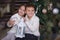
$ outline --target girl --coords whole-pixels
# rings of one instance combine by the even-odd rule
[[[25,13],[25,5],[20,5],[19,9],[18,9],[18,13],[15,14],[10,18],[10,20],[8,21],[7,25],[8,27],[12,27],[10,31],[8,31],[7,36],[5,36],[2,40],[15,40],[15,36],[17,35],[16,32],[17,30],[16,24],[18,24],[21,21],[21,19],[23,19]],[[19,26],[19,25],[18,25]],[[16,34],[16,35],[15,34]],[[24,36],[23,36],[24,37]]]

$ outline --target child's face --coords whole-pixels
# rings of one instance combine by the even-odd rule
[[[21,6],[18,11],[18,13],[21,17],[22,16],[25,14],[25,6]]]
[[[34,15],[35,9],[32,7],[28,7],[27,6],[26,11],[27,16],[32,17]]]

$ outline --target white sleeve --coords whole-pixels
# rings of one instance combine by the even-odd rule
[[[6,33],[16,33],[17,27],[17,25],[15,25]]]
[[[7,26],[9,27],[13,26],[9,24],[9,22],[7,22]],[[15,15],[11,16],[11,18],[9,20],[13,19]]]
[[[36,19],[38,20],[34,20],[32,23],[34,24],[32,24],[28,22],[26,22],[27,27],[33,32],[36,32],[34,31],[39,30],[39,19]]]

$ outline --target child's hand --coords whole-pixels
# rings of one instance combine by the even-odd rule
[[[15,24],[15,20],[9,20],[8,23],[9,21],[9,25],[13,26]]]

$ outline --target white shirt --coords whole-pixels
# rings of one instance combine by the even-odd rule
[[[15,23],[11,29],[8,33],[15,33],[15,36],[18,37],[22,38],[25,37],[25,33],[24,35],[25,31],[26,24],[24,22],[24,18],[18,15],[18,14],[19,13],[15,14],[9,19],[11,20],[15,20]],[[8,26],[10,26],[9,24]]]
[[[27,16],[26,17],[26,22],[25,22],[27,26],[25,29],[25,33],[32,34],[36,36],[40,36],[39,29],[39,19],[34,13],[34,16],[29,20]]]
[[[15,20],[15,24],[14,25],[16,24],[20,21],[22,17],[19,15],[18,14],[18,13],[14,14],[10,19],[11,20]],[[12,27],[10,31],[7,32],[9,33],[15,33],[16,31],[16,27]],[[11,24],[10,26],[8,21],[7,26],[10,27],[11,27]]]

